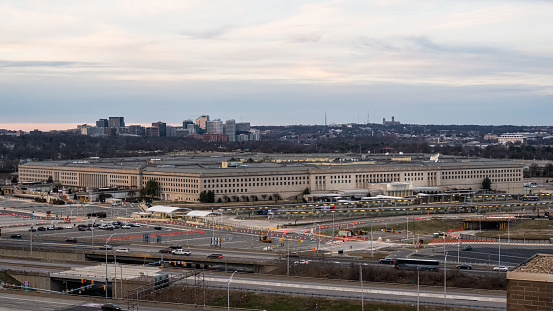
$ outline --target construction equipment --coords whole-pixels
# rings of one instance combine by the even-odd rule
[[[270,236],[267,235],[269,234],[265,234],[262,232],[260,232],[259,240],[264,243],[272,243],[272,240]]]

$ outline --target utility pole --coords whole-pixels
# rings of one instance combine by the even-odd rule
[[[363,283],[362,267],[361,263],[359,266],[360,270],[360,275],[361,291],[361,303],[362,311],[364,311],[364,300]]]

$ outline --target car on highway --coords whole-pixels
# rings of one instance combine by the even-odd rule
[[[465,246],[460,250],[465,251],[471,251],[473,250],[472,246]]]
[[[20,239],[22,238],[21,234],[12,234],[10,237],[10,238],[15,239]]]
[[[64,227],[60,226],[58,226],[54,228],[56,229],[54,230],[64,230]]]
[[[164,248],[166,249],[161,249],[160,248],[159,253],[172,253],[173,250],[169,248]]]
[[[40,231],[46,231],[46,228],[41,226],[42,227],[38,227],[37,230]]]
[[[309,264],[309,260],[298,260],[300,261],[295,261],[294,264]]]
[[[66,224],[65,229],[71,229],[74,228],[70,225],[67,225]]]
[[[391,264],[391,265],[395,264],[396,260],[392,258],[384,258],[379,261],[380,264]]]
[[[129,226],[136,227],[141,227],[141,224],[139,223],[132,223],[128,225],[131,225]]]
[[[472,269],[472,265],[468,264],[459,264],[461,265],[457,265],[457,269],[465,269],[470,270]]]
[[[121,228],[124,229],[129,229],[132,227],[128,225],[122,225]]]
[[[223,254],[217,253],[213,253],[215,254],[211,254],[207,256],[207,258],[214,259],[219,259],[223,258]]]
[[[123,309],[115,304],[109,303],[107,304],[102,305],[101,310],[112,311],[119,311]]]
[[[117,249],[116,252],[119,253],[129,253],[130,251],[130,249],[128,248],[120,248],[122,249]]]
[[[174,250],[175,249],[182,249],[182,246],[177,244],[178,245],[173,245],[169,246],[169,248]]]
[[[56,228],[52,226],[51,226],[46,229],[48,230],[56,230]]]
[[[293,252],[289,254],[288,257],[292,258],[293,257],[299,257],[299,253],[295,252]]]
[[[87,228],[89,227],[78,227],[78,231],[87,231]]]
[[[157,230],[161,230],[164,229],[160,226],[155,226],[154,229]]]
[[[30,228],[29,231],[31,232],[35,232],[38,230],[35,228]]]
[[[66,242],[71,243],[77,243],[77,239],[75,238],[68,238],[67,237]]]
[[[502,272],[506,272],[508,271],[508,267],[504,266],[496,266],[492,268],[494,269],[492,270]]]
[[[175,255],[182,255],[189,256],[191,255],[191,251],[180,249],[173,249],[171,253]]]
[[[99,249],[102,250],[112,250],[113,247],[110,245],[102,245],[104,246],[100,246]]]

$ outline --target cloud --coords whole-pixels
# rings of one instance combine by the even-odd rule
[[[91,67],[104,66],[98,64],[81,62],[61,61],[12,61],[0,60],[0,67],[77,67],[75,66],[84,67]]]

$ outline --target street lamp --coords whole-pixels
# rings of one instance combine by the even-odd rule
[[[107,247],[108,243],[111,238],[115,233],[113,233],[106,239],[105,246],[105,250],[106,268],[105,285],[105,296],[107,299],[107,294],[108,276],[108,262],[107,251]]]
[[[234,271],[228,281],[227,288],[227,298],[228,306],[227,310],[230,310],[230,285],[232,278],[237,271]]]
[[[446,306],[446,299],[447,291],[446,287],[447,279],[447,273],[446,275],[447,269],[447,258],[448,252],[445,253],[444,264],[444,306]]]

